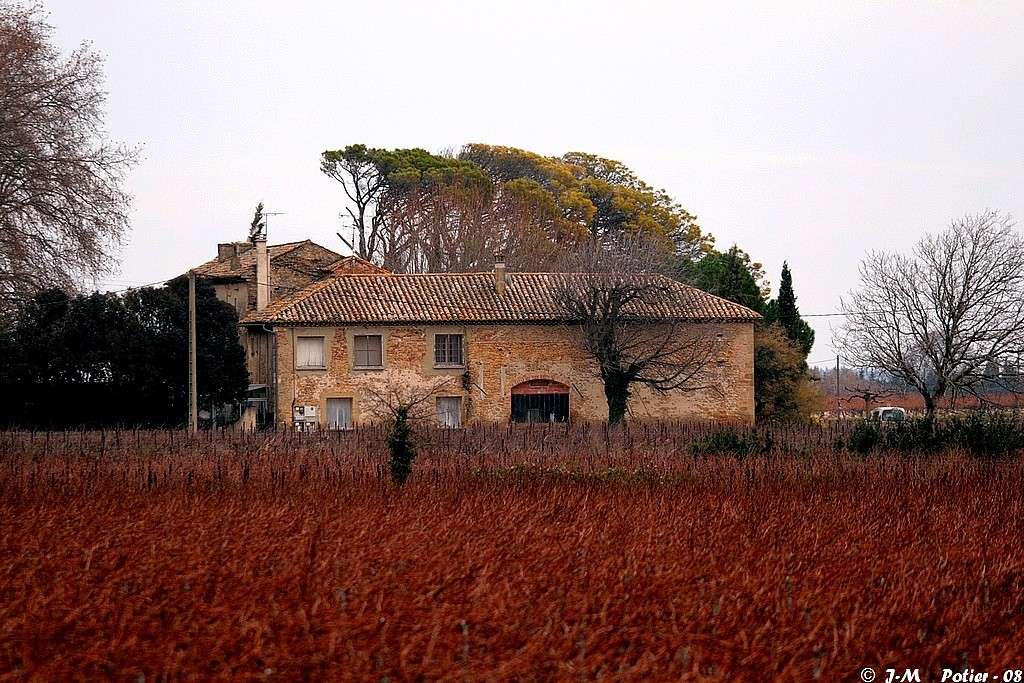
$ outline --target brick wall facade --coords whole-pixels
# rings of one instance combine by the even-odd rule
[[[451,379],[433,395],[462,397],[462,422],[508,422],[511,412],[511,387],[535,379],[554,380],[570,387],[570,415],[573,420],[607,420],[607,405],[600,380],[595,377],[595,365],[581,346],[575,330],[559,325],[400,326],[363,328],[309,328],[294,327],[276,328],[277,422],[289,426],[295,405],[317,405],[321,423],[325,420],[328,398],[352,398],[353,421],[360,424],[380,418],[369,391],[389,381],[405,387],[433,387],[446,376]],[[716,340],[716,360],[707,367],[705,383],[715,388],[688,392],[675,391],[663,395],[636,385],[628,408],[637,419],[734,421],[748,423],[754,420],[753,325],[749,321],[712,324],[694,323],[695,334]],[[355,370],[350,350],[355,334],[379,334],[383,335],[384,370]],[[455,333],[464,335],[466,368],[434,368],[434,334]],[[304,336],[324,336],[325,369],[305,370],[295,368],[295,339]]]

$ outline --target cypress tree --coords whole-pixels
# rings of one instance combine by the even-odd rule
[[[806,357],[814,343],[814,331],[800,316],[793,287],[792,275],[787,262],[783,264],[778,295],[771,308],[771,316],[785,330],[786,334],[801,350]]]
[[[410,410],[409,406],[403,405],[396,408],[393,422],[388,436],[387,443],[390,455],[389,466],[392,479],[398,485],[403,485],[411,473],[412,463],[416,456],[416,450],[413,440],[409,414]]]

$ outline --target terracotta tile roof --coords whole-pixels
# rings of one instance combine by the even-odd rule
[[[385,274],[390,273],[390,271],[358,256],[352,255],[343,257],[328,267],[333,275],[340,275],[362,273],[367,274]]]
[[[565,320],[554,295],[565,278],[582,278],[580,274],[534,273],[508,273],[505,294],[496,294],[493,273],[445,274],[351,274],[335,276],[315,283],[300,291],[273,302],[264,310],[251,312],[242,319],[242,324],[315,325],[343,324],[459,322],[476,323],[556,322]],[[659,278],[669,285],[671,295],[654,305],[637,307],[635,314],[646,319],[697,320],[711,319],[752,321],[761,317],[752,310],[698,289],[660,276],[640,276]]]
[[[255,248],[251,248],[238,256],[236,261],[232,259],[221,260],[213,259],[200,265],[194,269],[198,276],[210,278],[246,278],[255,267],[256,252]],[[292,251],[301,246],[314,243],[309,239],[305,240],[268,246],[268,250],[271,261]]]

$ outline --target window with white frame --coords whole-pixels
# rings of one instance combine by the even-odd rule
[[[352,398],[328,398],[326,403],[327,413],[327,425],[329,429],[351,429],[353,425],[352,416]]]
[[[325,369],[324,336],[301,336],[296,338],[296,353],[295,364],[297,369]]]
[[[354,366],[357,368],[379,368],[383,366],[382,342],[382,335],[354,335]]]
[[[435,334],[434,339],[434,365],[440,367],[461,367],[464,365],[463,334]]]
[[[461,426],[461,397],[456,396],[452,397],[438,397],[436,400],[436,412],[438,424],[443,427],[453,428],[457,428]]]

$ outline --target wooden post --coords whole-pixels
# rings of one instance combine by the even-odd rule
[[[836,365],[835,394],[836,398],[836,404],[837,414],[841,413],[839,408],[840,404],[840,356],[837,354]]]
[[[188,372],[189,404],[188,427],[190,435],[195,435],[198,430],[197,379],[196,366],[197,362],[196,341],[196,293],[195,289],[196,281],[194,271],[189,270],[189,306],[188,329]]]

